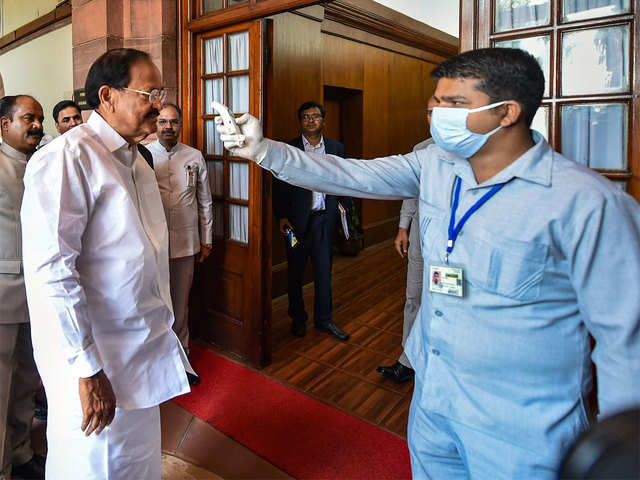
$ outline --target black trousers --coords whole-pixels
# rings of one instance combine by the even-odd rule
[[[306,322],[308,317],[305,307],[302,292],[302,283],[307,259],[311,256],[314,282],[314,324],[321,326],[326,325],[332,321],[332,304],[331,279],[333,240],[333,225],[327,212],[311,213],[306,232],[301,235],[296,233],[299,243],[293,248],[287,243],[289,316],[296,322]]]

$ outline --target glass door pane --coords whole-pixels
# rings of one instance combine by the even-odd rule
[[[627,166],[627,105],[618,103],[616,104],[594,104],[566,105],[561,108],[562,154],[569,158],[592,168],[610,170],[625,170]]]
[[[249,199],[249,163],[231,162],[229,164],[229,193],[230,197],[237,199],[245,200]]]
[[[593,0],[589,1],[581,0],[563,0],[562,19],[563,22],[568,22],[608,16],[629,12],[630,8],[630,0]]]
[[[248,240],[248,215],[249,211],[248,207],[240,205],[230,204],[229,207],[229,225],[230,231],[229,238],[236,241],[247,244]]]
[[[567,32],[562,35],[562,83],[561,87],[562,95],[605,94],[629,91],[629,25],[616,26]]]
[[[229,71],[245,70],[249,68],[249,36],[247,31],[234,34],[228,36],[229,45]]]
[[[232,76],[228,77],[228,99],[231,110],[235,113],[246,113],[249,109],[249,75],[242,75],[240,76]]]
[[[495,32],[499,32],[549,24],[550,20],[550,4],[549,0],[495,0],[495,7],[494,28]]]
[[[205,51],[204,54],[204,63],[205,65],[204,74],[212,74],[221,73],[223,70],[223,37],[215,37],[204,40]]]
[[[538,109],[532,121],[531,129],[536,131],[540,133],[548,142],[549,138],[549,107],[545,106],[538,107]]]

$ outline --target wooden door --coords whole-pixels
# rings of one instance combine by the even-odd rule
[[[640,0],[461,0],[461,50],[494,46],[523,48],[533,54],[538,60],[545,74],[546,86],[544,98],[532,126],[546,136],[553,148],[561,153],[602,173],[640,201],[640,98],[637,94],[640,89],[640,30],[638,19]]]
[[[195,93],[196,141],[207,162],[214,207],[214,245],[212,255],[198,270],[191,304],[197,313],[193,317],[200,337],[258,367],[270,362],[270,291],[270,265],[264,232],[271,232],[269,208],[268,178],[260,167],[243,159],[231,156],[223,147],[216,130],[211,102],[215,100],[226,104],[238,115],[248,112],[257,117],[262,118],[264,25],[260,20],[202,33],[195,37]]]

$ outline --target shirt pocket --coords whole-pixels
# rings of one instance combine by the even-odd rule
[[[420,229],[420,236],[421,250],[424,258],[429,258],[431,250],[439,247],[444,251],[446,244],[446,240],[442,235],[438,227],[439,227],[445,217],[445,211],[436,206],[428,203],[420,199],[419,211]]]
[[[541,283],[543,279],[548,251],[548,246],[540,243],[522,241],[503,237],[499,237],[495,239],[476,238],[472,241],[477,242],[474,268],[469,269],[469,281],[479,287],[509,298],[528,301],[536,300],[539,296]],[[494,240],[499,240],[500,244],[496,245]]]

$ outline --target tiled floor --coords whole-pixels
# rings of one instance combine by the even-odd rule
[[[289,331],[289,319],[286,314],[288,303],[285,295],[273,301],[272,327],[273,341],[273,363],[260,372],[349,413],[405,438],[408,413],[413,386],[412,382],[399,385],[380,376],[375,370],[378,365],[393,364],[401,353],[402,324],[406,281],[406,262],[397,255],[391,243],[387,242],[367,249],[354,258],[338,257],[334,263],[333,278],[334,322],[352,336],[347,342],[341,342],[328,335],[312,328],[313,320],[309,320],[307,335],[303,338],[294,338]],[[313,286],[308,284],[304,289],[306,309],[312,313]]]

